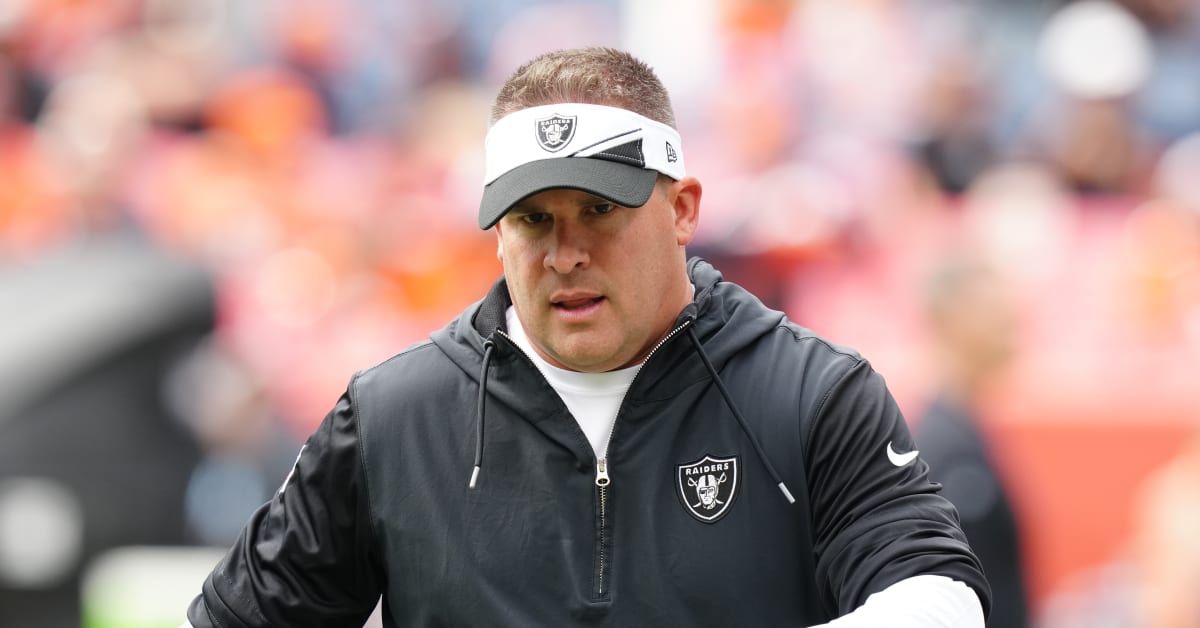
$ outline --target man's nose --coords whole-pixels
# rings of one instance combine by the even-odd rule
[[[555,224],[554,233],[545,257],[544,263],[547,268],[566,275],[576,269],[585,269],[590,262],[590,246],[587,236],[582,228],[576,225],[567,224],[566,221]]]

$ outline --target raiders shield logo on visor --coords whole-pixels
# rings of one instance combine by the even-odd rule
[[[737,494],[739,486],[739,457],[716,458],[708,455],[698,461],[677,466],[677,494],[685,510],[698,521],[711,524],[721,519],[729,510]]]
[[[555,152],[565,147],[571,140],[575,132],[577,116],[564,116],[555,114],[549,117],[536,120],[536,138],[539,145],[546,151]]]

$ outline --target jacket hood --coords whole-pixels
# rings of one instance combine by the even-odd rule
[[[718,368],[732,356],[784,323],[785,315],[781,312],[768,308],[755,296],[737,284],[724,281],[722,274],[709,263],[699,258],[692,258],[688,264],[688,272],[697,290],[693,305],[695,309],[695,330],[703,344],[704,351]]]
[[[701,341],[705,352],[718,369],[733,355],[782,323],[785,314],[768,308],[756,297],[736,284],[725,281],[719,271],[701,258],[693,257],[687,262],[687,272],[695,288],[694,300],[680,314],[673,327],[690,324]],[[502,276],[497,280],[484,298],[473,304],[445,327],[432,334],[431,340],[472,379],[477,379],[486,341],[493,338],[497,331],[506,332],[505,313],[511,302],[506,282]],[[682,352],[678,348],[664,349],[672,354],[669,359],[657,362],[665,368],[655,371],[671,371],[681,366],[680,360],[686,360],[689,351],[685,345]],[[662,376],[658,373],[647,373],[643,378],[653,381]]]

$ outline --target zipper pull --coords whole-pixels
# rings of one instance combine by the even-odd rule
[[[607,469],[607,460],[602,458],[597,460],[596,469],[596,477],[595,484],[599,487],[607,487],[610,483],[610,478]]]

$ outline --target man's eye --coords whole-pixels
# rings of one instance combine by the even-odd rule
[[[527,213],[519,216],[519,219],[523,222],[530,225],[543,223],[548,219],[548,214],[544,213]]]
[[[609,203],[601,203],[592,206],[593,213],[602,215],[610,213],[616,209],[616,205]]]

